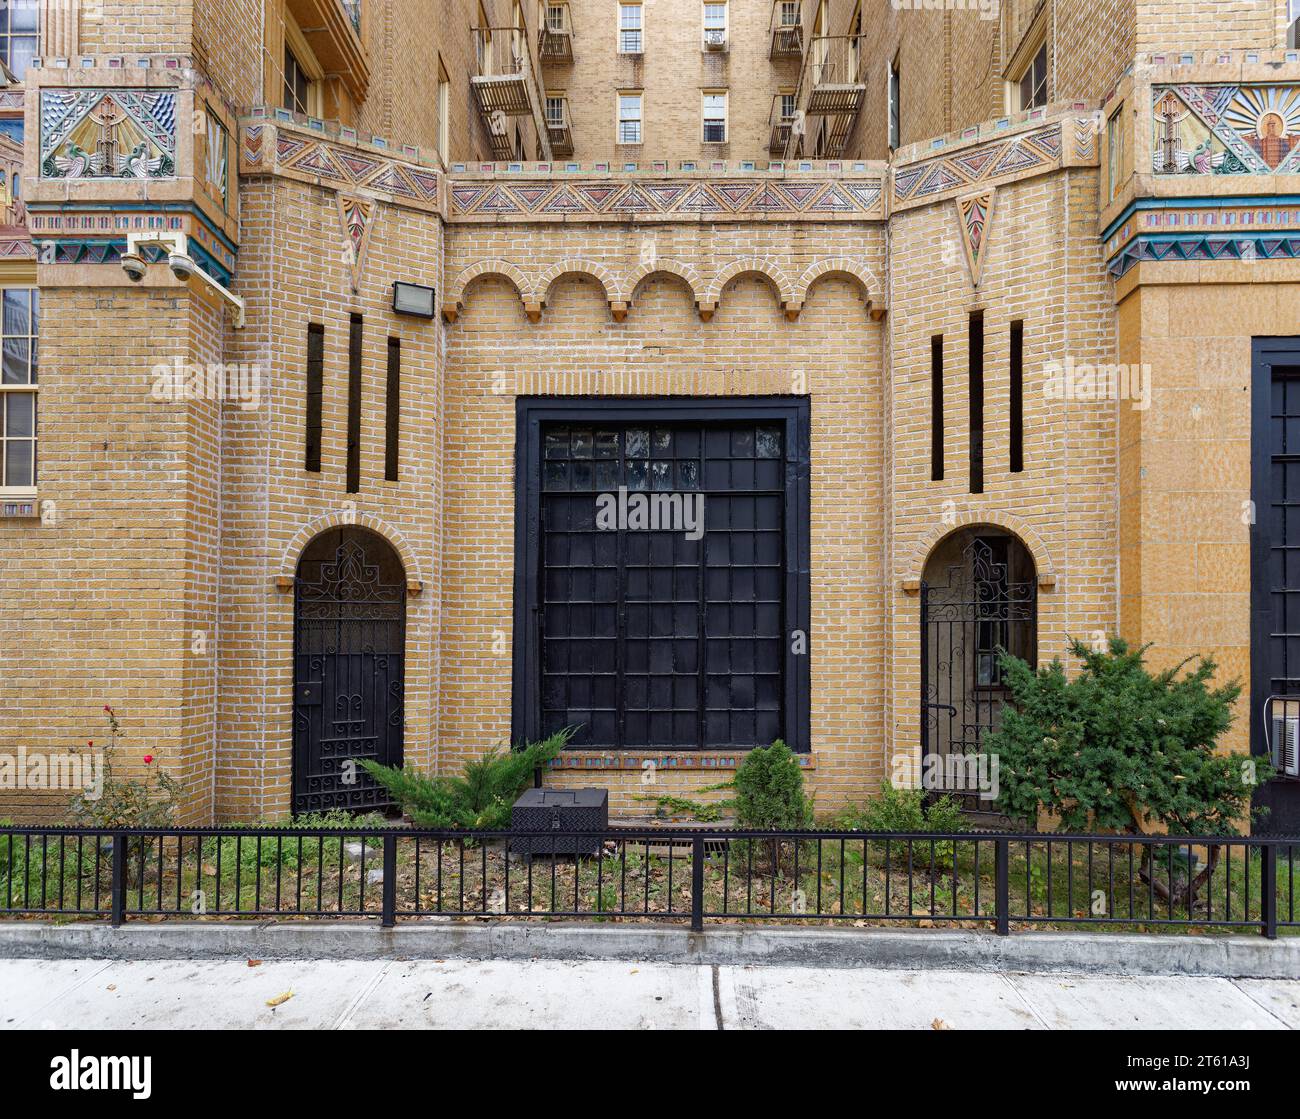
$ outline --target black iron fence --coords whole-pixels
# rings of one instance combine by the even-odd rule
[[[861,925],[909,923],[925,926],[990,927],[1004,935],[1016,928],[1087,926],[1103,929],[1255,930],[1270,938],[1300,928],[1295,901],[1300,839],[1229,837],[1187,838],[987,833],[915,834],[831,831],[765,832],[695,828],[612,828],[597,832],[462,832],[396,828],[243,828],[106,830],[18,826],[0,830],[0,915],[106,919],[227,918],[376,918],[388,928],[401,919],[484,919],[681,920],[700,930],[706,921],[847,921]]]

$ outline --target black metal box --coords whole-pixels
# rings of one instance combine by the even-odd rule
[[[608,789],[586,788],[571,790],[541,789],[534,788],[525,791],[514,804],[512,810],[512,829],[536,834],[512,836],[510,844],[510,852],[529,856],[568,855],[594,855],[599,852],[608,826]]]

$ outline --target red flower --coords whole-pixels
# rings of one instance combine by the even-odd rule
[[[93,748],[93,740],[88,740],[88,748]]]
[[[147,765],[151,764],[153,760],[153,755],[149,754],[145,754],[143,758],[144,763]]]
[[[104,712],[105,712],[111,715],[112,713],[112,709],[110,705],[105,704],[103,708]]]

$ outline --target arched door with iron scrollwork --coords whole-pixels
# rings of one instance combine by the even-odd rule
[[[988,530],[961,531],[941,541],[927,563],[921,589],[921,738],[926,789],[936,795],[946,792],[959,796],[966,809],[989,811],[988,790],[978,785],[981,773],[977,765],[984,738],[998,726],[1008,694],[999,655],[1004,650],[1035,664],[1036,658],[1037,584],[1031,556],[1018,538]]]
[[[301,554],[295,586],[294,693],[293,710],[293,814],[341,809],[371,810],[389,807],[392,798],[356,763],[367,758],[388,765],[400,765],[403,759],[406,580],[400,557],[385,539],[366,530],[350,526],[326,531],[312,540]]]

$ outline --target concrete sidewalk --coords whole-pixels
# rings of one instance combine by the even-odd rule
[[[162,1028],[735,1029],[866,1028],[885,1029],[1300,1029],[1300,981],[1182,977],[1128,977],[763,966],[678,965],[629,961],[496,960],[492,961],[269,960],[250,967],[247,961],[181,960],[141,961],[0,959],[0,1029]]]

